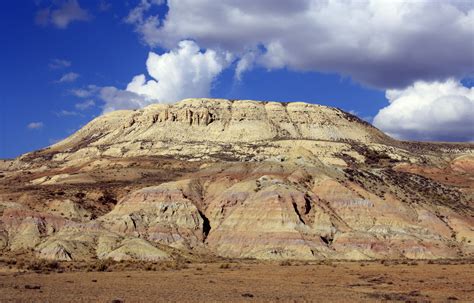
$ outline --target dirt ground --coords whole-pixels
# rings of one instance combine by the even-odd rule
[[[0,273],[0,302],[171,302],[235,302],[239,301],[270,302],[358,302],[377,301],[428,302],[474,302],[474,264],[386,264],[367,262],[316,264],[261,264],[241,263],[228,263],[190,264],[188,268],[177,270],[143,271],[38,273],[30,272],[19,273],[3,269]]]

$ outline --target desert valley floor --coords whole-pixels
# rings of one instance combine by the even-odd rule
[[[240,302],[360,302],[375,301],[426,302],[474,302],[474,264],[465,261],[429,262],[396,261],[388,262],[349,262],[301,263],[297,262],[265,263],[235,261],[233,262],[193,263],[178,269],[155,268],[141,270],[104,272],[68,272],[46,271],[18,273],[2,268],[0,274],[0,301],[5,302],[142,302]]]

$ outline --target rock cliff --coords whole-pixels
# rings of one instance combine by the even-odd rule
[[[97,118],[70,137],[52,146],[47,152],[55,154],[53,160],[66,160],[88,158],[99,158],[104,156],[123,157],[156,155],[175,156],[182,158],[207,159],[225,156],[230,158],[241,159],[252,156],[258,151],[271,154],[273,146],[279,147],[279,142],[292,141],[328,141],[333,142],[354,141],[362,143],[388,143],[391,139],[369,124],[352,115],[335,108],[298,102],[290,103],[262,102],[247,100],[234,101],[219,99],[187,99],[172,105],[155,104],[140,110],[125,110],[109,113]],[[256,145],[261,146],[255,150]]]

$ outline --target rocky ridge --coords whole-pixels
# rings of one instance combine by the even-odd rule
[[[187,99],[173,105],[155,104],[140,110],[123,110],[109,113],[97,118],[73,135],[48,149],[48,153],[54,153],[53,160],[58,161],[87,158],[144,156],[149,155],[171,156],[197,160],[227,157],[235,160],[262,159],[266,155],[282,153],[281,148],[293,143],[287,141],[355,141],[365,143],[382,143],[392,141],[389,137],[362,120],[335,108],[298,102],[289,103],[265,102],[246,100],[233,101],[221,99]],[[263,157],[257,157],[256,152],[264,153]]]

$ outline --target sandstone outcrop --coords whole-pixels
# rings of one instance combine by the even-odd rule
[[[338,141],[351,140],[364,143],[381,143],[391,141],[389,137],[362,120],[335,108],[298,102],[289,103],[265,102],[246,100],[233,101],[220,99],[187,99],[172,105],[152,105],[140,110],[123,110],[106,114],[95,119],[72,136],[52,146],[46,151],[56,161],[64,160],[75,163],[91,158],[145,156],[149,155],[176,156],[185,159],[220,159],[224,158],[246,160],[252,158],[261,160],[266,156],[279,156],[281,151],[295,140],[304,141]],[[38,180],[45,182],[50,180]]]

